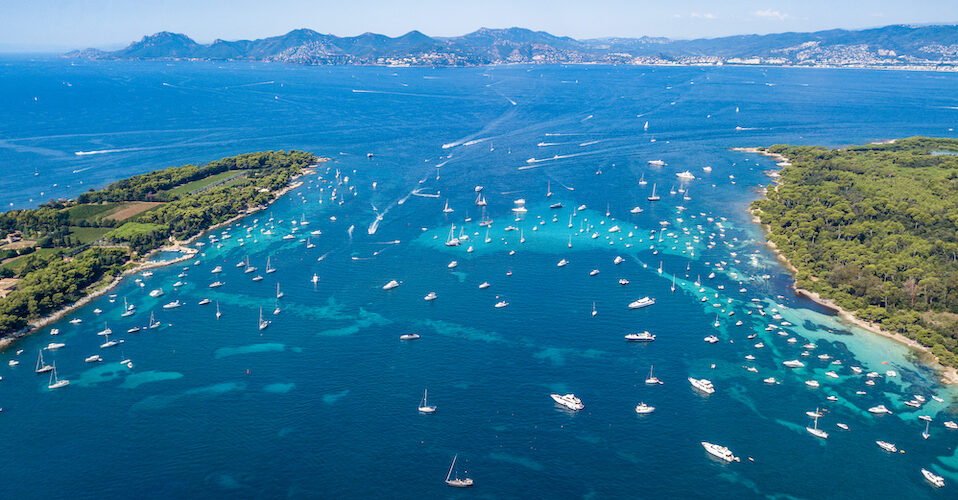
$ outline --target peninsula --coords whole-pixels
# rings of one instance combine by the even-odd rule
[[[0,229],[5,237],[0,250],[0,348],[34,329],[41,318],[62,312],[109,288],[125,272],[151,265],[145,258],[156,249],[184,249],[179,246],[211,228],[265,206],[294,185],[293,181],[321,160],[310,153],[297,151],[269,151],[232,156],[200,166],[188,165],[163,169],[117,181],[100,190],[90,190],[69,201],[52,201],[35,209],[15,210],[0,214]]]
[[[797,291],[846,313],[862,325],[889,335],[907,338],[934,354],[943,365],[958,366],[958,140],[916,137],[882,143],[834,149],[808,146],[777,145],[758,151],[782,160],[775,184],[766,190],[766,197],[751,204],[754,215],[767,227],[769,242],[794,269]]]

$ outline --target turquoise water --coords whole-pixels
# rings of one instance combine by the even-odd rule
[[[433,496],[534,497],[906,498],[949,497],[958,478],[957,433],[944,428],[955,395],[901,345],[850,327],[790,292],[790,277],[767,250],[745,210],[774,162],[728,149],[785,142],[836,145],[915,135],[953,136],[958,77],[928,73],[741,68],[506,67],[461,69],[313,68],[242,64],[88,62],[6,59],[0,83],[1,204],[27,207],[54,196],[70,196],[132,173],[262,149],[304,149],[332,158],[272,207],[203,238],[198,258],[133,279],[73,314],[5,352],[0,389],[7,466],[0,473],[5,497],[410,497]],[[33,370],[37,350],[55,340],[66,346],[43,354],[71,384],[53,392]],[[451,490],[441,482],[456,452],[461,472],[477,481],[472,491]],[[707,457],[700,440],[727,445],[743,462],[723,465]],[[573,414],[552,404],[552,392],[575,392],[586,408]],[[803,430],[816,406],[826,409],[818,424],[831,435],[823,442]],[[710,378],[717,392],[704,398],[689,387],[687,376]],[[945,476],[948,487],[933,491],[918,473],[923,466]],[[622,335],[646,329],[658,336],[653,344],[626,344]],[[480,227],[475,187],[482,186],[491,229]],[[125,343],[101,350],[104,320]],[[470,238],[457,248],[444,245],[452,224]],[[425,387],[438,412],[421,416],[416,408]],[[872,388],[850,366],[886,373]],[[146,324],[152,310],[163,327],[131,334],[121,332]],[[653,307],[630,311],[626,304],[645,295],[657,299]],[[907,453],[891,455],[874,445],[877,439],[894,442]],[[920,411],[902,404],[914,393],[930,398]],[[930,440],[921,439],[922,413],[934,417]],[[879,403],[895,414],[876,418],[864,410]],[[807,368],[788,370],[780,363],[791,358],[806,361]],[[524,198],[529,211],[517,220],[510,208]],[[651,364],[664,386],[643,384]],[[248,257],[258,272],[246,274],[235,264]],[[136,305],[136,315],[122,319],[123,299]],[[640,401],[657,407],[649,416],[633,412]],[[421,340],[400,343],[399,334],[420,332]],[[683,184],[674,174],[686,169],[697,178]],[[800,356],[807,341],[819,345],[808,357]],[[646,202],[654,183],[662,202]],[[186,305],[172,310],[160,307],[177,298]],[[257,329],[260,307],[271,325]],[[92,353],[104,357],[98,365],[83,362]],[[389,292],[381,287],[391,279],[402,284]],[[266,258],[278,271],[265,274]]]

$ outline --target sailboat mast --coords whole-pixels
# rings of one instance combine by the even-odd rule
[[[457,459],[458,454],[454,455],[454,459],[451,464],[445,480],[448,482]]]

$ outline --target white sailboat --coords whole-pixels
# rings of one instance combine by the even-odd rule
[[[258,329],[263,330],[268,327],[270,323],[268,320],[264,320],[262,312],[262,308],[260,308],[259,313]]]
[[[821,415],[817,407],[814,416],[814,426],[810,428],[806,427],[807,432],[817,437],[824,439],[828,439],[828,433],[822,429],[818,429],[817,424],[818,420]]]
[[[653,375],[654,364],[650,366],[650,371],[648,377],[644,382],[648,385],[654,385],[659,384],[659,385],[663,384],[658,378]]]
[[[221,313],[219,307],[218,300],[216,303],[216,317],[218,320],[221,316]]]
[[[662,198],[660,196],[656,195],[655,191],[656,185],[654,182],[652,193],[648,198],[649,201],[658,201]]]
[[[446,213],[451,213],[455,211],[453,209],[449,207],[448,200],[449,199],[447,199],[444,206],[443,212]]]
[[[437,407],[434,405],[429,407],[427,400],[428,391],[424,389],[424,394],[422,398],[418,407],[418,411],[421,413],[434,413]]]
[[[594,317],[598,314],[597,313],[595,302],[593,302],[592,305],[592,309],[591,316]]]
[[[155,319],[154,314],[151,310],[151,314],[149,322],[149,328],[152,329],[158,328],[160,326],[160,322]]]
[[[553,194],[553,192],[551,190],[551,181],[547,181],[547,192],[546,194],[547,198],[552,196]]]
[[[38,350],[38,357],[35,369],[36,374],[45,373],[51,371],[53,367],[45,363],[42,356],[42,350]]]
[[[458,472],[454,479],[450,479],[452,475],[457,458],[459,454],[456,454],[453,460],[446,477],[445,482],[449,486],[462,488],[463,487],[468,487],[473,486],[474,483],[472,479],[467,477],[463,479],[458,478]]]
[[[284,294],[280,289],[280,285],[281,284],[277,283],[276,288],[276,298],[278,299],[283,297],[285,295]]]
[[[53,363],[52,371],[48,385],[48,389],[54,389],[63,387],[69,385],[70,381],[66,379],[60,380],[57,375],[55,363]]]

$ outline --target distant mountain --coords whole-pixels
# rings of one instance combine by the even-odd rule
[[[710,39],[676,40],[649,37],[633,38],[607,38],[580,40],[522,28],[494,29],[483,28],[463,36],[440,38],[413,31],[395,38],[372,33],[351,37],[340,37],[303,29],[264,39],[231,41],[217,40],[210,44],[199,44],[183,34],[162,32],[147,36],[123,49],[109,52],[92,49],[71,52],[64,56],[98,59],[151,60],[235,60],[314,64],[398,65],[423,66],[461,66],[520,63],[693,64],[747,64],[858,67],[931,67],[949,69],[958,68],[958,25],[917,26],[894,25],[866,30],[831,30],[808,33],[786,33],[763,35],[743,35]]]

